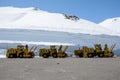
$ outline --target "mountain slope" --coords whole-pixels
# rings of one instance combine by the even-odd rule
[[[93,34],[96,35],[101,34],[112,35],[117,35],[116,32],[115,32],[111,34],[110,34],[111,32],[112,31],[108,30],[105,28],[94,23],[83,19],[75,20],[71,19],[67,19],[65,15],[56,13],[51,13],[37,9],[38,8],[23,8],[7,7],[0,7],[0,12],[1,10],[0,17],[0,28],[19,29],[28,29],[39,30],[56,31],[66,32],[75,33]],[[73,15],[72,17],[74,17]]]
[[[99,25],[111,30],[114,34],[115,31],[117,34],[120,34],[120,17],[115,17],[117,18],[112,18],[104,20],[103,22],[99,23]]]

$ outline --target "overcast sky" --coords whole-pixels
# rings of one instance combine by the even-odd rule
[[[98,23],[104,20],[109,18],[120,17],[120,0],[0,0],[0,7],[10,6],[17,7],[27,8],[28,7],[36,7],[42,10],[50,12],[59,13],[69,14],[79,16],[77,17],[82,18],[93,22]]]

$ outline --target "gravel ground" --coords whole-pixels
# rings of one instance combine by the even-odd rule
[[[120,80],[120,57],[116,57],[118,58],[63,58],[55,58],[57,59],[51,58],[46,59],[42,58],[26,59],[8,59],[6,58],[0,59],[0,80]]]

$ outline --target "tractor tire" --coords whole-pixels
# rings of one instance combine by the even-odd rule
[[[67,54],[65,52],[63,55],[63,58],[67,57]]]
[[[43,54],[42,57],[44,58],[48,58],[50,56],[46,54]]]
[[[57,56],[58,58],[57,53],[53,53],[52,56],[53,58],[57,58]]]
[[[23,58],[23,54],[21,52],[18,57],[21,58]]]
[[[102,58],[103,56],[104,58],[104,53],[98,53],[98,57]]]
[[[94,57],[93,53],[88,53],[87,56],[89,58],[93,58]]]
[[[29,52],[30,57],[28,58],[34,58],[35,55],[34,52]]]
[[[114,57],[114,53],[110,53],[110,56],[108,57]]]
[[[8,58],[13,58],[13,55],[11,53]]]
[[[82,58],[83,57],[83,53],[79,54],[79,57]]]

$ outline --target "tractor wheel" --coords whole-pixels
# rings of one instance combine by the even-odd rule
[[[9,58],[13,58],[13,55],[11,54],[10,53]]]
[[[78,55],[80,56],[78,57],[83,57],[83,53],[82,53]]]
[[[114,53],[110,53],[110,56],[108,57],[114,57]]]
[[[89,53],[87,54],[88,58],[93,58],[94,57],[93,53]]]
[[[46,54],[43,54],[42,56],[43,58],[47,58],[50,57]]]
[[[19,55],[19,58],[23,58],[23,54],[21,52]]]
[[[67,57],[67,54],[65,53],[63,53],[63,58]]]
[[[35,55],[34,52],[29,52],[30,57],[28,58],[34,58]]]
[[[104,57],[104,53],[99,53],[98,56],[99,57],[101,58]]]
[[[52,56],[53,58],[57,58],[57,53],[53,53]]]

